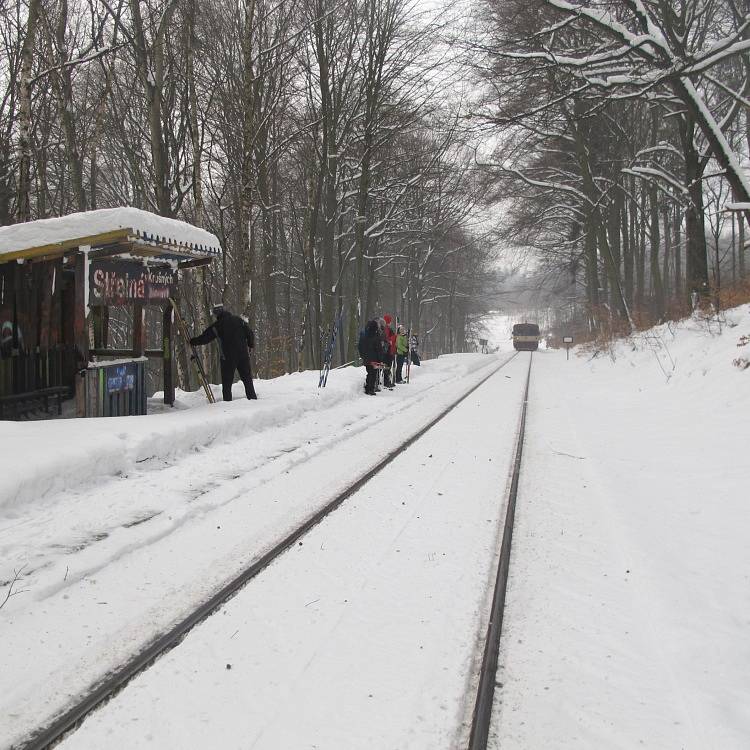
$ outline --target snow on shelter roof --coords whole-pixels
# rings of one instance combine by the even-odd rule
[[[146,244],[162,247],[167,254],[172,253],[194,257],[212,257],[221,254],[220,243],[214,234],[179,220],[162,217],[140,209],[129,207],[119,207],[70,214],[62,217],[42,219],[0,228],[0,261],[5,254],[24,258],[26,252],[44,248],[52,252],[56,246],[69,248],[85,244],[95,246],[106,243],[104,237],[97,243],[99,235],[106,236],[106,241],[111,242],[113,236],[123,241],[127,238]]]

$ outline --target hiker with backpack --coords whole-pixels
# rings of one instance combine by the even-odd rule
[[[384,331],[384,357],[383,361],[384,367],[384,384],[386,388],[393,388],[392,369],[396,353],[396,334],[392,326],[392,316],[388,314],[384,314],[383,319],[385,324]]]
[[[382,340],[378,323],[376,320],[369,320],[365,327],[360,333],[358,345],[358,350],[366,368],[366,375],[364,391],[367,395],[376,395],[375,387],[377,374],[377,370],[382,366],[383,349]]]

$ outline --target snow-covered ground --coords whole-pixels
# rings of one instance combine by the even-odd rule
[[[315,747],[366,750],[373,748],[446,748],[465,745],[466,726],[473,707],[469,687],[475,672],[485,611],[505,503],[507,471],[511,459],[528,354],[513,360],[346,502],[344,506],[305,537],[303,541],[187,637],[181,646],[140,676],[61,746],[67,748],[221,747],[266,749]]]
[[[747,748],[750,740],[750,509],[747,473],[747,416],[750,412],[750,373],[731,362],[750,353],[750,307],[730,311],[722,331],[697,319],[659,328],[602,354],[542,350],[534,356],[526,445],[519,495],[492,736],[501,748]],[[411,434],[510,356],[456,355],[425,363],[408,386],[370,398],[361,395],[361,372],[335,371],[325,392],[317,391],[315,372],[258,383],[260,402],[205,405],[200,394],[181,394],[180,409],[147,417],[0,425],[0,582],[24,566],[17,593],[0,610],[0,747],[7,747],[157,632],[162,632],[388,452],[397,437]],[[520,354],[308,536],[65,741],[65,747],[402,748],[426,749],[463,747],[478,667],[528,354]]]
[[[564,353],[548,351],[535,356],[528,420],[529,432],[520,487],[498,679],[501,684],[493,715],[497,748],[662,748],[738,750],[750,747],[750,501],[749,457],[750,372],[732,365],[734,358],[750,356],[750,343],[737,347],[750,333],[750,305],[727,313],[728,328],[689,320],[674,326],[663,326],[615,348],[614,357],[578,355],[566,362]]]
[[[0,465],[3,481],[0,508],[0,594],[4,595],[15,570],[23,570],[14,595],[0,611],[3,668],[0,672],[0,747],[5,747],[61,707],[69,699],[205,599],[390,451],[396,440],[415,431],[510,355],[499,357],[476,355],[442,357],[413,370],[411,384],[369,398],[362,395],[363,371],[351,368],[331,373],[326,390],[317,389],[317,373],[296,374],[257,384],[260,401],[207,404],[201,393],[180,395],[179,409],[146,417],[0,424],[4,450]]]

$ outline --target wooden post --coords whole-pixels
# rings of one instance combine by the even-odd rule
[[[108,349],[109,314],[109,307],[105,305],[99,305],[91,308],[91,312],[94,335],[94,349]]]
[[[90,311],[94,337],[94,350],[105,348],[102,342],[102,323],[103,307],[99,306],[93,306]]]
[[[107,349],[109,346],[109,307],[105,305],[101,309],[101,316],[100,323],[101,327],[100,331],[102,348]]]
[[[85,371],[89,362],[88,299],[88,275],[89,263],[88,252],[91,246],[81,246],[75,258],[74,313],[74,339],[76,354],[76,369]],[[76,376],[76,410],[78,418],[86,416],[86,378],[79,371]]]
[[[21,312],[27,310],[25,302],[27,298],[24,287],[25,270],[23,264],[19,262],[14,266],[13,291],[13,322],[11,347],[12,365],[11,393],[18,393],[26,390],[23,368],[23,362],[21,356],[22,345],[25,341],[24,336],[26,332],[25,326],[22,327],[20,322]],[[23,316],[24,323],[27,316]]]
[[[53,283],[56,273],[56,266],[55,261],[48,261],[41,264],[41,275],[40,273],[41,291],[40,318],[39,323],[39,346],[41,353],[46,354],[50,347],[52,334]]]
[[[174,348],[172,318],[173,314],[171,304],[167,304],[163,309],[163,377],[164,403],[173,406],[175,401],[175,392],[173,359]]]
[[[51,348],[59,346],[63,342],[62,323],[62,289],[64,281],[63,276],[63,258],[59,258],[51,262],[52,272],[50,310],[50,319],[49,344]]]
[[[146,330],[144,318],[145,310],[145,305],[141,302],[135,302],[133,308],[133,357],[139,357],[144,356],[146,340],[145,338]]]

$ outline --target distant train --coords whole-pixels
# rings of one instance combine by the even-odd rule
[[[533,351],[538,349],[540,337],[540,330],[538,324],[528,323],[518,323],[513,326],[512,331],[513,345],[516,350],[526,350]]]

